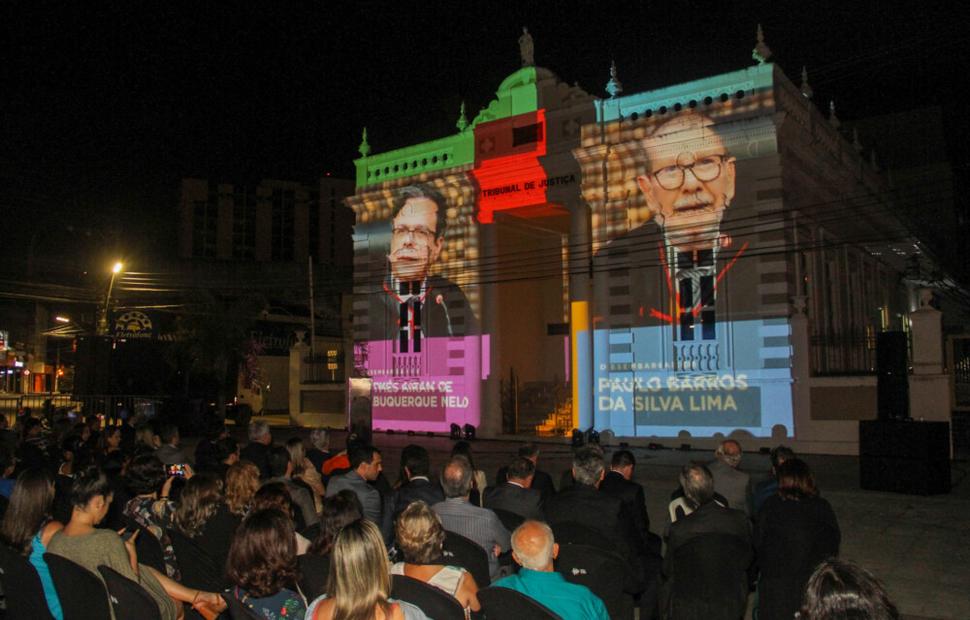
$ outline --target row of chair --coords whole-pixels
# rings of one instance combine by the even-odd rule
[[[103,620],[110,617],[113,609],[116,620],[161,620],[160,612],[155,601],[140,585],[107,566],[100,566],[99,571],[105,583],[81,566],[66,558],[48,552],[43,556],[49,568],[61,605],[65,620]],[[0,545],[0,574],[6,599],[6,613],[9,618],[35,618],[47,620],[51,618],[40,580],[32,565],[27,560],[4,545]]]

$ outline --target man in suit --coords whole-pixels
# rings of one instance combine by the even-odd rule
[[[332,497],[342,490],[347,489],[353,491],[360,501],[363,508],[363,514],[365,518],[375,523],[381,530],[387,540],[390,534],[390,514],[385,515],[382,497],[379,491],[369,483],[377,479],[382,470],[382,456],[380,451],[372,445],[354,443],[349,448],[348,455],[351,470],[332,479],[327,487],[325,497]]]
[[[519,447],[516,454],[531,461],[535,467],[531,488],[538,491],[541,496],[541,500],[544,504],[550,497],[556,493],[556,488],[550,475],[538,468],[538,459],[540,451],[538,444],[532,442],[528,442]],[[508,466],[504,466],[497,471],[495,484],[496,488],[506,482]]]
[[[541,505],[541,496],[539,492],[531,487],[535,472],[535,464],[529,459],[522,457],[516,457],[506,469],[507,475],[507,481],[503,484],[485,489],[484,504],[487,508],[507,511],[528,519],[545,521]]]
[[[382,282],[383,293],[372,295],[369,317],[371,340],[397,340],[399,352],[420,352],[423,338],[449,336],[470,336],[478,333],[477,320],[461,288],[444,277],[433,273],[437,259],[444,250],[448,203],[440,191],[430,183],[402,187],[397,193],[392,211],[390,250],[387,255],[389,272]]]
[[[714,499],[714,482],[710,470],[702,464],[692,463],[684,466],[680,475],[680,482],[688,503],[694,511],[671,524],[664,565],[664,574],[668,580],[666,587],[668,598],[673,587],[672,579],[676,570],[675,565],[678,560],[678,551],[699,537],[716,534],[726,535],[726,541],[735,540],[730,553],[724,553],[725,537],[715,540],[708,536],[699,540],[696,544],[709,545],[709,549],[694,549],[691,557],[710,557],[719,564],[696,573],[716,577],[718,585],[700,583],[692,584],[692,589],[708,594],[693,601],[674,601],[666,606],[675,608],[674,617],[687,617],[675,612],[678,604],[691,606],[692,611],[700,613],[689,617],[722,618],[740,618],[744,613],[748,591],[747,570],[753,558],[750,522],[744,512],[719,505]],[[724,599],[710,596],[713,591],[728,593]],[[692,572],[688,566],[686,572]]]
[[[405,447],[402,452],[402,459],[403,475],[406,482],[397,490],[394,507],[394,517],[398,515],[412,502],[421,500],[431,506],[446,499],[438,481],[430,481],[430,458],[426,449],[416,444],[412,444]]]
[[[439,516],[445,530],[454,532],[471,540],[487,551],[490,575],[493,580],[498,576],[498,556],[510,547],[510,534],[492,510],[475,506],[469,502],[473,473],[470,465],[465,457],[457,456],[450,460],[442,473],[441,484],[446,500],[431,507]]]
[[[261,477],[265,479],[270,477],[269,469],[267,459],[268,454],[273,441],[272,434],[270,428],[266,422],[251,422],[248,429],[249,442],[241,451],[240,456],[241,460],[245,460],[253,463],[259,468]]]
[[[641,591],[644,586],[643,567],[639,559],[639,552],[642,546],[631,516],[625,510],[621,499],[598,490],[605,475],[605,463],[602,451],[598,446],[584,446],[574,452],[572,472],[575,483],[553,496],[544,507],[548,522],[557,532],[557,525],[570,523],[580,525],[596,533],[612,547],[627,563],[630,568],[625,580],[624,589],[631,594]]]
[[[729,507],[743,511],[746,515],[750,514],[749,504],[750,498],[750,475],[738,469],[742,456],[742,451],[739,441],[728,439],[720,443],[715,452],[715,460],[710,463],[708,467],[713,477],[714,492],[724,497],[729,502]]]

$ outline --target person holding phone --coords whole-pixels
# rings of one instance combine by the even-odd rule
[[[159,540],[162,547],[167,576],[178,581],[180,574],[173,546],[167,532],[174,525],[175,504],[169,497],[175,476],[167,476],[166,468],[154,455],[146,454],[134,458],[129,466],[127,478],[127,489],[132,497],[125,506],[124,515],[147,530]],[[184,464],[185,480],[189,479],[192,474],[191,468]]]

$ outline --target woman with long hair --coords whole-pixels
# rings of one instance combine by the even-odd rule
[[[223,483],[216,475],[208,473],[195,475],[187,481],[179,499],[173,518],[174,527],[185,536],[193,541],[219,566],[225,565],[235,532],[242,518],[231,513],[223,501]]]
[[[331,557],[331,566],[327,590],[329,594],[316,599],[311,605],[306,616],[307,620],[403,620],[405,616],[400,604],[391,601],[387,554],[380,531],[372,522],[362,519],[345,526],[337,536]]]
[[[227,468],[225,479],[225,498],[227,507],[231,513],[241,518],[247,514],[252,504],[253,498],[260,485],[260,472],[258,467],[249,461],[240,461]]]
[[[291,479],[305,488],[309,491],[314,500],[314,504],[317,514],[321,510],[325,490],[320,473],[314,468],[313,464],[307,457],[304,443],[300,437],[293,437],[286,442],[285,446],[289,454],[292,467]]]
[[[403,575],[422,581],[443,591],[457,600],[466,611],[466,615],[471,611],[480,611],[480,605],[477,597],[478,587],[473,576],[463,568],[442,564],[445,532],[438,515],[423,501],[417,500],[409,505],[399,516],[395,525],[397,543],[404,556],[404,561],[395,563],[391,568],[391,574]]]
[[[281,618],[302,618],[306,611],[306,604],[296,585],[298,571],[296,557],[296,549],[292,521],[285,513],[273,508],[260,510],[254,510],[240,525],[232,544],[226,565],[228,576],[233,585],[228,594],[234,597],[252,612],[267,620],[277,620]]]
[[[759,513],[755,531],[755,544],[761,573],[759,584],[759,617],[768,620],[791,618],[798,611],[805,585],[817,565],[824,560],[838,554],[840,542],[840,529],[832,506],[819,493],[814,477],[808,465],[799,458],[790,458],[777,467],[778,490],[765,501]]]
[[[55,491],[53,478],[46,469],[28,469],[21,473],[12,491],[7,509],[0,527],[0,541],[27,558],[38,574],[51,615],[57,620],[63,620],[63,614],[57,593],[52,580],[49,569],[43,557],[53,536],[64,527],[62,523],[50,519],[54,501]]]
[[[363,508],[355,493],[347,488],[324,500],[319,533],[310,545],[305,554],[299,556],[298,561],[303,580],[300,584],[306,588],[305,594],[309,597],[315,597],[325,592],[330,566],[330,557],[336,537],[340,530],[348,524],[363,518]]]
[[[71,493],[73,511],[69,523],[51,539],[47,552],[70,559],[101,579],[98,567],[105,564],[125,577],[140,584],[156,602],[163,620],[174,620],[181,617],[182,603],[189,603],[206,618],[213,618],[226,608],[220,594],[187,588],[150,567],[138,564],[134,541],[136,534],[124,541],[116,532],[96,527],[104,518],[113,499],[109,482],[101,470],[93,467],[77,474]]]

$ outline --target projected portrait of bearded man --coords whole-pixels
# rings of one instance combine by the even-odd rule
[[[644,295],[638,314],[638,324],[676,324],[677,340],[710,340],[716,338],[715,300],[722,280],[747,247],[731,248],[732,240],[721,228],[722,220],[735,195],[735,158],[728,151],[712,120],[701,113],[685,113],[659,125],[641,142],[644,170],[637,178],[637,184],[653,217],[662,232],[662,239],[653,242],[660,282],[634,284],[632,288],[663,286],[660,302],[655,295]]]
[[[430,185],[421,184],[406,187],[398,191],[392,211],[390,248],[387,255],[388,271],[382,285],[383,293],[381,297],[388,320],[388,332],[385,337],[398,340],[399,352],[419,353],[422,348],[422,340],[427,337],[472,335],[476,330],[476,322],[466,297],[459,287],[444,277],[432,273],[445,245],[445,235],[447,227],[447,201],[439,191]]]

